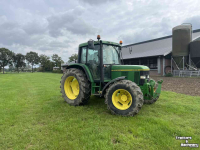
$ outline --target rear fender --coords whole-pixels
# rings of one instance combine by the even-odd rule
[[[86,65],[82,64],[79,64],[75,63],[77,64],[72,64],[66,67],[66,69],[75,68],[82,70],[86,75],[88,80],[92,83],[93,82],[94,82],[93,78],[89,69]]]

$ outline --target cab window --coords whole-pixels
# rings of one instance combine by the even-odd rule
[[[86,54],[87,48],[86,47],[82,47],[81,56],[81,63],[86,63]]]

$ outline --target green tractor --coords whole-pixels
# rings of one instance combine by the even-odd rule
[[[97,37],[98,41],[89,40],[88,42],[79,45],[78,54],[78,62],[76,63],[65,66],[65,72],[62,77],[61,82],[61,92],[63,97],[68,104],[75,106],[83,105],[87,103],[91,95],[95,95],[101,97],[105,96],[105,103],[107,104],[107,108],[114,114],[125,116],[133,116],[137,114],[141,108],[144,103],[151,104],[157,101],[159,97],[161,92],[161,88],[162,80],[157,82],[149,78],[149,73],[150,69],[146,66],[140,65],[123,65],[123,60],[119,58],[121,58],[121,50],[122,40],[119,44],[114,42],[104,41],[100,40],[99,34]]]

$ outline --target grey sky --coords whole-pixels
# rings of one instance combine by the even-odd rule
[[[171,30],[174,26],[179,25],[185,22],[189,22],[193,24],[193,29],[200,29],[200,0],[174,0],[172,1],[166,0],[101,0],[97,1],[93,0],[37,0],[32,1],[22,0],[0,0],[0,47],[4,47],[8,48],[16,53],[21,53],[25,54],[30,51],[35,51],[41,54],[45,54],[49,56],[55,53],[59,54],[65,62],[70,55],[77,52],[78,45],[91,39],[96,40],[96,35],[100,34],[102,39],[117,42],[122,39],[124,44],[129,44],[142,41],[169,35],[171,35]]]

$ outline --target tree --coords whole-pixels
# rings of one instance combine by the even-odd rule
[[[56,67],[60,67],[61,69],[61,63],[64,61],[60,58],[62,57],[60,57],[56,54],[53,54],[52,59],[55,64]]]
[[[67,62],[77,61],[78,59],[78,55],[77,54],[73,54],[69,57],[69,61]]]
[[[48,71],[52,71],[53,69],[54,66],[55,68],[55,63],[53,61],[49,60],[48,63],[47,67],[48,65],[47,70]]]
[[[50,61],[50,57],[47,56],[43,54],[41,55],[40,56],[40,61],[43,72],[44,70],[45,72],[48,67],[49,61]]]
[[[26,65],[25,60],[25,56],[19,53],[15,55],[14,56],[14,64],[17,69],[17,70],[19,74],[19,68],[25,67]]]
[[[10,72],[15,71],[15,67],[13,65],[9,65],[9,68],[8,69]]]
[[[29,71],[33,68],[28,64],[25,64],[27,65],[23,68],[25,71]]]
[[[38,54],[36,52],[32,52],[32,51],[28,53],[27,52],[26,56],[25,56],[27,61],[31,64],[32,68],[32,74],[33,72],[33,66],[36,64],[38,64],[40,59],[39,58]]]
[[[8,65],[12,65],[13,59],[13,57],[14,53],[8,49],[4,48],[0,48],[0,65],[3,69],[3,75],[4,73],[4,67]]]

